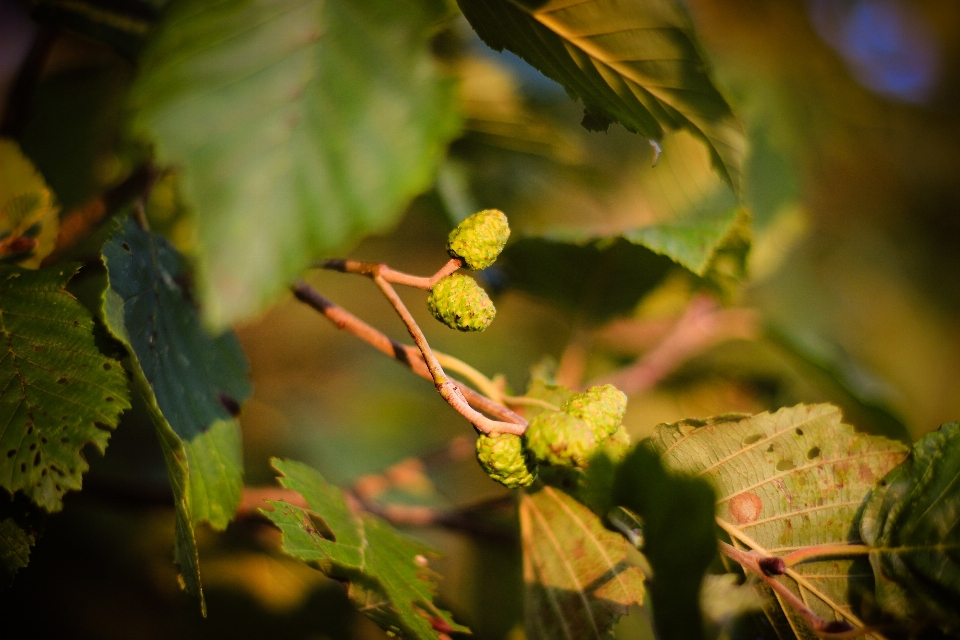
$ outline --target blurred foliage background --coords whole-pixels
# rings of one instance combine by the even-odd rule
[[[626,424],[636,440],[658,423],[735,411],[756,412],[801,402],[834,401],[856,427],[911,440],[960,415],[960,4],[947,0],[689,0],[688,4],[716,78],[749,132],[750,152],[744,172],[744,199],[752,217],[752,247],[745,281],[720,292],[743,321],[672,369],[655,386],[631,393]],[[345,257],[385,262],[412,273],[430,274],[445,261],[445,235],[456,221],[483,207],[499,207],[509,215],[515,237],[500,263],[480,275],[498,305],[497,321],[482,335],[457,335],[431,320],[418,291],[403,294],[435,348],[463,359],[490,376],[502,373],[510,390],[522,393],[535,366],[572,385],[602,377],[640,358],[666,335],[702,282],[668,260],[624,241],[571,245],[684,215],[703,215],[734,206],[732,195],[711,170],[705,150],[686,133],[667,136],[659,160],[647,142],[615,125],[605,134],[580,128],[581,109],[560,88],[514,56],[489,51],[459,18],[435,36],[436,54],[459,80],[464,127],[440,169],[434,189],[415,200],[392,233],[364,240]],[[129,638],[377,638],[384,634],[352,610],[338,585],[280,554],[273,528],[257,519],[240,519],[223,535],[200,535],[201,560],[210,614],[206,621],[178,588],[170,559],[174,513],[164,505],[165,466],[141,407],[126,414],[104,458],[92,457],[84,492],[68,495],[64,512],[48,521],[45,533],[13,589],[0,594],[0,618],[22,622],[22,637]],[[391,500],[442,507],[466,505],[505,495],[454,442],[469,431],[429,385],[289,297],[237,331],[250,360],[255,393],[242,415],[247,485],[270,485],[270,456],[297,458],[319,468],[331,481],[348,484],[403,460],[448,448],[390,490]],[[136,38],[109,48],[72,31],[59,31],[22,135],[24,149],[41,170],[67,211],[125,177],[144,155],[120,134],[125,97],[135,71]],[[508,511],[487,516],[497,535],[422,529],[410,531],[443,551],[430,565],[443,576],[440,601],[481,638],[521,638],[521,583],[515,526]],[[0,94],[5,94],[39,27],[28,16],[55,13],[67,4],[5,1],[0,2]],[[407,338],[402,325],[373,286],[359,278],[324,271],[307,279],[334,301],[399,339]],[[153,224],[189,253],[196,234],[179,203],[175,175],[157,185],[148,211]],[[642,615],[623,621],[617,637],[646,637]],[[147,29],[160,8],[144,2],[140,18]]]

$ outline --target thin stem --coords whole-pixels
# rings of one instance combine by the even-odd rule
[[[553,411],[559,411],[560,407],[541,399],[535,398],[508,396],[503,396],[503,402],[508,405],[521,406],[536,406]]]
[[[866,555],[873,551],[871,547],[865,545],[849,544],[834,544],[805,547],[780,557],[788,567],[807,561],[816,559],[836,557],[845,557],[862,555]]]
[[[421,352],[415,347],[398,343],[328,299],[311,286],[299,280],[292,288],[295,297],[319,312],[341,330],[346,330],[368,343],[378,350],[410,368],[415,374],[432,381],[432,376],[427,368]],[[527,423],[523,418],[506,407],[491,400],[470,388],[452,381],[473,406],[504,421],[514,423],[525,428]]]
[[[491,420],[471,407],[458,387],[449,380],[429,345],[422,331],[391,284],[378,275],[374,275],[373,280],[391,303],[403,321],[415,343],[420,350],[437,390],[447,403],[463,416],[477,429],[487,434],[502,433],[511,433],[517,435],[523,435],[527,425]]]
[[[416,276],[392,269],[385,264],[337,259],[324,260],[315,264],[319,268],[374,277],[379,276],[387,282],[409,286],[425,290],[431,290],[439,280],[455,272],[462,267],[462,261],[457,258],[452,258],[432,276],[428,277]]]
[[[504,404],[504,399],[503,394],[493,381],[482,373],[467,363],[452,356],[437,351],[433,351],[439,363],[446,369],[460,374],[480,390],[479,391],[498,404]]]
[[[737,562],[745,569],[756,575],[802,617],[815,633],[819,635],[829,635],[833,638],[850,638],[862,635],[868,631],[864,628],[854,629],[846,621],[827,621],[819,616],[785,585],[773,576],[767,574],[762,567],[762,563],[771,558],[756,551],[745,551],[720,540],[719,544],[722,553]]]

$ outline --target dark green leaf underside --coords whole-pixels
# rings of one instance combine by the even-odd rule
[[[172,3],[166,19],[140,59],[140,75],[133,92],[137,130],[155,142],[159,162],[183,168],[184,194],[196,210],[201,254],[199,275],[205,316],[217,326],[253,314],[284,291],[291,279],[319,254],[338,252],[365,234],[386,229],[396,221],[407,200],[428,187],[447,141],[458,131],[454,84],[437,71],[429,49],[429,36],[448,9],[438,0],[378,0],[362,3],[345,0],[184,0]]]
[[[188,287],[189,279],[182,256],[164,239],[141,229],[134,221],[126,218],[104,247],[103,254],[110,284],[105,294],[104,313],[109,330],[127,346],[139,385],[150,410],[164,449],[178,511],[177,556],[189,591],[200,593],[192,526],[205,520],[218,529],[224,529],[239,505],[242,489],[242,456],[239,425],[235,416],[252,390],[246,377],[247,361],[235,336],[229,331],[219,336],[212,335],[203,324]]]
[[[342,492],[326,482],[318,472],[301,463],[274,459],[273,465],[283,475],[279,478],[281,485],[302,494],[310,509],[302,509],[283,502],[272,502],[273,510],[264,512],[283,532],[283,550],[292,556],[315,566],[332,578],[349,582],[348,595],[355,606],[386,630],[409,639],[437,639],[440,630],[468,632],[467,628],[454,623],[448,612],[439,609],[433,603],[435,587],[425,566],[430,549],[399,534],[382,520],[366,514],[358,515],[351,511]],[[329,532],[321,532],[313,522],[312,515],[321,520]]]
[[[870,558],[877,580],[877,599],[882,608],[913,624],[932,623],[955,633],[960,629],[960,488],[960,421],[946,424],[918,441],[905,461],[886,476],[872,495],[863,514],[860,531],[865,541],[876,549]]]
[[[94,342],[92,315],[64,287],[77,267],[63,267],[41,270],[25,270],[10,266],[0,266],[0,486],[11,492],[21,491],[39,506],[50,512],[61,510],[64,492],[81,488],[81,476],[89,467],[81,452],[84,446],[91,443],[103,452],[111,431],[117,424],[121,413],[130,406],[126,377],[119,363],[103,355]]]

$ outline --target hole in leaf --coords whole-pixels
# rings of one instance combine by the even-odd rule
[[[13,457],[16,453],[16,450],[12,449],[7,452],[7,457],[9,458]]]
[[[111,396],[108,396],[104,398],[105,402],[113,402],[114,400],[115,399]]]
[[[788,460],[782,460],[777,463],[776,468],[779,471],[787,471],[791,470],[795,468],[795,466],[792,461]]]
[[[805,435],[804,434],[803,430],[800,428],[796,428],[795,431],[796,435],[801,436]]]
[[[43,349],[42,345],[32,345],[32,348],[36,351],[42,351]]]
[[[753,444],[757,442],[762,438],[761,434],[753,434],[744,438],[743,443],[745,445],[749,445]]]
[[[47,475],[48,470],[45,467],[43,470],[42,468],[41,475],[42,477]]]
[[[235,399],[223,393],[219,393],[219,400],[221,404],[232,417],[236,417],[240,412],[240,405]]]
[[[36,450],[37,446],[37,444],[36,442],[32,442],[29,446],[29,450],[32,451]]]
[[[57,492],[62,492],[62,488],[59,484],[55,484],[55,488]]]
[[[65,436],[60,438],[60,442],[61,444],[65,444],[69,443],[69,438]]]
[[[66,384],[67,382],[67,378],[63,377],[61,377],[56,381],[58,385],[59,384]]]
[[[26,463],[21,463],[20,468],[21,473],[24,473],[26,470]]]
[[[34,427],[31,423],[27,428],[26,433],[28,435],[32,434]]]
[[[112,369],[112,365],[110,363],[106,362],[102,364],[102,366],[104,370],[108,371]]]
[[[47,439],[45,437],[41,437],[41,443],[43,444],[47,444]]]
[[[41,452],[37,451],[34,458],[33,465],[34,467],[38,467],[40,463],[41,457]]]
[[[80,322],[78,320],[74,320],[72,324],[73,324],[74,327],[78,327],[80,326]]]
[[[774,450],[774,446],[772,443],[767,449],[766,451],[771,454]]]
[[[124,242],[122,245],[123,249],[128,252],[131,252],[131,249],[128,243]]]
[[[821,451],[819,447],[812,447],[807,453],[807,459],[812,460],[820,455]]]

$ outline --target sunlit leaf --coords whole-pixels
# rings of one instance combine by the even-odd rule
[[[0,486],[11,492],[21,491],[39,506],[51,513],[62,509],[62,497],[67,491],[81,489],[81,475],[89,468],[81,450],[90,443],[102,453],[121,413],[130,406],[126,377],[118,362],[103,355],[95,344],[93,317],[64,287],[76,271],[76,266],[39,270],[27,270],[0,264]]]
[[[526,635],[529,640],[611,638],[611,628],[632,604],[642,604],[644,595],[643,573],[626,557],[630,546],[623,537],[607,530],[593,512],[563,492],[552,487],[543,487],[537,490],[520,493],[520,522],[524,556],[523,567],[526,596],[525,601]]]
[[[199,277],[205,317],[216,326],[254,314],[276,298],[313,257],[340,251],[364,235],[391,227],[410,198],[428,187],[445,145],[458,129],[455,83],[438,72],[429,50],[429,37],[449,9],[439,0],[352,2],[348,0],[206,0],[194,2],[174,2],[140,60],[140,75],[133,92],[137,130],[154,142],[159,162],[182,168],[185,197],[195,207],[200,251]]]
[[[368,514],[357,515],[350,509],[342,492],[326,482],[318,472],[301,463],[274,459],[273,466],[283,475],[278,479],[282,485],[301,494],[310,508],[303,509],[281,501],[272,501],[273,511],[262,510],[283,532],[283,550],[292,556],[310,564],[330,577],[348,583],[348,596],[357,608],[389,632],[410,639],[436,639],[443,633],[470,631],[453,621],[449,613],[438,608],[433,602],[435,585],[425,564],[432,552],[428,547],[402,536],[384,521]],[[323,522],[324,531],[313,522],[314,517]]]
[[[870,556],[876,579],[877,599],[882,608],[915,626],[933,623],[955,634],[960,628],[960,525],[960,422],[951,422],[924,436],[916,443],[905,461],[883,478],[867,504],[860,523],[860,531],[865,542],[875,548]]]
[[[163,238],[141,229],[133,220],[125,219],[102,250],[110,284],[104,295],[104,317],[109,330],[126,346],[134,367],[135,378],[149,408],[164,450],[177,511],[176,556],[187,590],[202,597],[193,526],[205,520],[218,530],[226,527],[240,503],[242,488],[242,457],[239,422],[235,418],[252,389],[246,377],[247,365],[242,349],[231,331],[215,337],[205,328],[192,298],[183,257]]]
[[[642,550],[652,569],[653,576],[648,586],[654,612],[654,625],[661,640],[697,640],[703,638],[705,630],[700,608],[700,590],[705,572],[716,556],[717,550],[714,520],[715,496],[709,483],[701,479],[673,473],[666,468],[649,442],[645,441],[629,453],[617,469],[613,487],[613,502],[627,508],[642,519],[643,543]]]
[[[669,467],[710,479],[717,492],[717,522],[735,545],[767,554],[781,555],[811,545],[861,543],[856,527],[857,514],[876,483],[906,456],[905,447],[899,442],[858,433],[842,422],[839,410],[829,405],[798,406],[752,416],[734,414],[703,420],[689,420],[658,427],[648,442]],[[859,627],[863,624],[854,606],[861,594],[873,591],[872,576],[865,559],[831,558],[795,565],[780,579],[824,620],[844,620]],[[814,638],[814,634],[790,608],[779,600],[765,610],[781,637]]]
[[[685,8],[677,0],[591,0],[576,2],[565,0],[458,0],[462,11],[482,39],[495,50],[509,49],[564,86],[570,95],[583,101],[586,109],[584,127],[603,130],[613,120],[630,130],[651,139],[661,139],[665,129],[685,128],[705,141],[717,170],[735,189],[739,188],[741,157],[745,148],[742,130],[725,100],[710,81]]]
[[[16,142],[8,139],[0,139],[0,263],[14,264],[29,268],[38,268],[44,257],[51,253],[56,243],[59,226],[58,207],[49,188],[29,159],[24,156]]]

